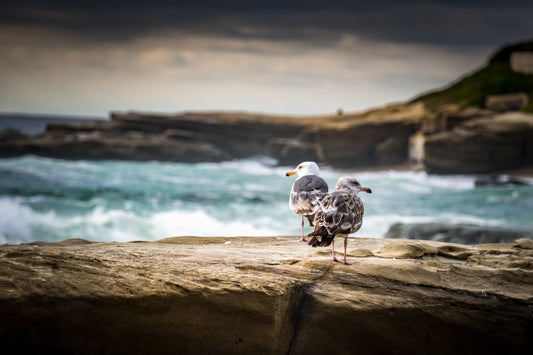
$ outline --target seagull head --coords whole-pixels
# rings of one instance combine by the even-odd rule
[[[296,174],[299,177],[306,175],[317,175],[317,177],[320,173],[318,165],[314,162],[310,161],[306,161],[301,163],[293,170],[287,172],[285,176],[291,176]]]
[[[372,193],[372,190],[370,188],[362,186],[361,185],[358,180],[352,177],[350,177],[344,176],[339,179],[336,185],[336,190],[346,189],[354,191],[356,193],[361,192],[359,191],[364,191],[368,193]]]

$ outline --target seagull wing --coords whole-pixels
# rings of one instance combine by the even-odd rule
[[[314,224],[315,224],[314,231],[308,235],[315,237],[308,244],[315,246],[328,246],[336,235],[344,235],[356,232],[362,225],[362,220],[364,212],[363,202],[357,195],[350,191],[346,190],[338,190],[328,194],[324,197],[320,206],[315,215]]]
[[[325,180],[315,175],[308,175],[298,178],[294,183],[291,191],[290,200],[290,207],[296,214],[305,216],[314,214],[319,208],[321,201],[328,191],[328,186]]]

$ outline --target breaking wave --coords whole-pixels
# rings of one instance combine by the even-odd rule
[[[110,161],[100,162],[59,160],[27,156],[0,160],[0,243],[14,244],[35,241],[59,241],[70,238],[81,238],[96,241],[110,241],[155,240],[173,236],[296,235],[300,234],[300,217],[293,214],[288,205],[289,192],[294,179],[285,177],[285,173],[290,167],[272,166],[275,162],[265,159],[195,164]],[[357,236],[377,238],[382,237],[391,225],[398,222],[409,223],[429,222],[466,223],[490,226],[533,228],[530,212],[533,208],[533,186],[495,186],[475,187],[473,176],[443,176],[429,175],[423,172],[347,172],[325,168],[322,172],[332,191],[338,178],[343,175],[356,176],[363,185],[372,187],[372,195],[361,194],[365,205],[365,220]],[[306,225],[305,232],[309,233],[312,229]]]

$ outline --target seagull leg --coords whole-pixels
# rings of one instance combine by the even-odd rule
[[[344,241],[344,258],[343,263],[346,265],[351,265],[355,263],[356,262],[347,262],[346,257],[347,249],[347,245],[348,239],[347,241],[347,236],[345,236]]]
[[[301,239],[298,241],[303,242],[307,242],[307,241],[304,237],[304,218],[302,215],[301,224]]]
[[[336,262],[342,263],[343,262],[335,257],[334,243],[334,239],[333,239],[331,244],[332,248],[332,260]]]

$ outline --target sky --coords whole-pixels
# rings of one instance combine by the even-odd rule
[[[334,113],[341,107],[346,113],[408,100],[423,92],[444,86],[483,65],[491,54],[503,45],[533,38],[533,1],[469,1],[465,0],[419,1],[377,0],[372,1],[318,0],[224,1],[202,0],[180,1],[69,1],[3,0],[0,13],[0,112],[106,116],[112,111],[134,110],[167,113],[204,110],[216,110],[301,115]]]

